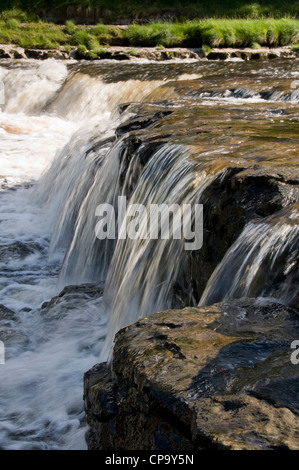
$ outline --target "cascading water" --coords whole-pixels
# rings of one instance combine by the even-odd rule
[[[106,360],[111,348],[115,334],[120,328],[162,308],[170,305],[169,293],[173,283],[177,276],[184,249],[184,238],[159,240],[150,239],[149,230],[150,216],[142,220],[138,229],[139,235],[137,239],[119,239],[116,246],[107,276],[104,297],[105,306],[111,314],[106,340],[101,356],[102,361]],[[149,207],[154,204],[160,205],[164,204],[170,206],[174,203],[180,205],[189,204],[194,207],[195,203],[200,204],[200,197],[204,190],[216,175],[209,173],[201,162],[192,160],[187,148],[180,146],[173,146],[165,145],[156,152],[148,163],[128,204],[140,204],[145,207]],[[171,233],[175,232],[177,228],[174,224],[181,225],[181,219],[172,221]],[[124,230],[123,225],[119,230]]]
[[[172,288],[181,266],[185,239],[153,240],[146,237],[147,219],[137,229],[145,237],[98,241],[95,234],[97,205],[110,203],[117,211],[118,196],[127,196],[127,204],[141,204],[145,207],[155,204],[199,204],[206,189],[232,165],[241,166],[252,160],[252,150],[242,131],[236,136],[230,134],[231,125],[250,120],[250,132],[259,138],[260,122],[284,122],[290,103],[296,105],[297,95],[293,85],[296,75],[288,64],[271,68],[232,63],[222,64],[172,63],[162,64],[124,64],[103,62],[99,65],[63,64],[52,60],[42,63],[12,61],[0,67],[0,79],[5,84],[6,102],[0,115],[1,163],[0,190],[0,283],[1,303],[13,311],[3,314],[0,304],[1,334],[6,346],[6,365],[0,365],[1,382],[0,401],[0,449],[86,449],[84,439],[85,425],[82,398],[82,374],[100,360],[108,359],[116,330],[143,316],[170,305]],[[295,206],[277,220],[270,218],[248,224],[213,275],[202,298],[202,303],[240,295],[263,295],[276,297],[287,303],[295,296],[298,226]],[[178,123],[169,116],[164,132],[152,126],[151,142],[138,143],[138,152],[129,154],[129,133],[116,134],[115,130],[136,112],[126,104],[133,101],[143,103],[150,116],[167,108],[184,111]],[[283,76],[282,87],[290,86],[280,97],[258,90],[260,73],[269,80],[265,91],[272,90],[274,82]],[[263,274],[265,270],[277,272],[277,265],[283,279],[278,290],[273,290],[276,280],[270,278],[269,290]],[[201,117],[212,124],[213,132],[197,122]],[[59,292],[68,284],[78,285],[64,291],[64,295],[59,297]],[[123,230],[124,218],[116,228],[117,234]],[[288,140],[290,151],[287,155],[291,162],[293,149]],[[124,111],[120,116],[117,107],[120,103]],[[270,158],[281,160],[281,153]],[[135,122],[133,129],[143,129]],[[272,97],[271,109],[266,101]]]
[[[247,297],[266,297],[275,299],[286,305],[290,305],[298,293],[299,229],[299,214],[297,205],[282,211],[280,216],[271,217],[260,222],[253,222],[249,223],[227,253],[212,275],[201,298],[199,305],[203,306],[229,299]]]

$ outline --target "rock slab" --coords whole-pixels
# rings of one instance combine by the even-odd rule
[[[86,435],[88,449],[121,450],[254,450],[299,449],[298,399],[299,395],[299,366],[291,363],[291,344],[294,339],[299,338],[298,313],[279,304],[260,303],[252,299],[242,299],[220,303],[207,307],[162,311],[149,316],[121,330],[116,336],[112,365],[98,364],[85,374],[85,406],[89,428]]]

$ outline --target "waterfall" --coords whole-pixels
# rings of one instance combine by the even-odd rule
[[[241,234],[225,255],[222,261],[217,267],[211,277],[200,300],[199,306],[208,305],[228,299],[247,297],[267,297],[275,299],[286,305],[290,305],[298,293],[299,232],[298,222],[299,218],[298,203],[273,216],[259,221],[251,222],[246,226]]]
[[[214,170],[191,156],[188,148],[180,145],[171,145],[165,144],[153,154],[142,171],[139,162],[141,155],[129,156],[132,160],[128,162],[126,136],[114,142],[106,136],[99,145],[92,144],[96,151],[90,152],[84,148],[83,155],[87,156],[82,159],[82,148],[77,152],[70,152],[68,147],[63,151],[72,158],[59,158],[58,168],[52,167],[55,177],[46,175],[52,181],[56,180],[54,194],[58,194],[61,181],[66,180],[58,200],[63,201],[50,246],[57,248],[67,245],[66,252],[60,274],[60,286],[88,282],[105,281],[104,298],[106,313],[109,319],[109,328],[102,357],[106,358],[112,346],[114,335],[120,328],[148,314],[168,306],[170,290],[177,276],[184,250],[184,239],[153,240],[146,236],[148,225],[146,219],[139,229],[141,236],[136,239],[116,239],[122,227],[118,227],[115,240],[97,240],[95,232],[96,220],[95,216],[97,206],[101,204],[111,204],[117,212],[118,196],[129,196],[132,179],[136,178],[135,173],[141,172],[136,186],[128,200],[128,205],[140,204],[147,208],[152,204],[160,205],[165,204],[199,204],[201,194],[221,170]],[[46,182],[41,186],[45,194],[49,194]],[[125,180],[121,183],[121,177],[125,172]],[[80,173],[80,183],[75,183]]]
[[[190,206],[205,203],[227,189],[225,176],[235,175],[241,168],[254,170],[260,165],[261,173],[270,166],[274,173],[276,164],[288,169],[292,175],[278,181],[284,186],[286,205],[297,199],[295,188],[289,200],[285,181],[293,181],[292,168],[297,166],[294,143],[298,120],[295,114],[298,98],[296,75],[291,62],[280,65],[277,60],[261,70],[258,63],[142,63],[63,63],[53,60],[44,61],[11,61],[0,63],[0,79],[5,89],[5,102],[0,112],[0,283],[1,303],[13,311],[3,315],[0,304],[0,333],[5,332],[6,364],[1,366],[0,408],[3,415],[0,425],[0,449],[36,449],[84,448],[85,421],[82,397],[82,375],[98,361],[110,359],[114,335],[118,330],[142,317],[173,305],[175,283],[190,284],[209,265],[203,284],[216,263],[220,262],[209,281],[200,303],[204,305],[225,299],[244,296],[273,298],[292,306],[298,293],[298,205],[292,205],[273,216],[249,221],[221,261],[222,253],[194,267],[202,255],[200,250],[191,255],[185,251],[186,238],[179,219],[169,217],[169,237],[150,237],[148,233],[151,216],[139,220],[137,238],[121,237],[131,216],[129,206],[138,205],[148,211],[150,207]],[[99,220],[97,209],[101,204],[110,204],[116,215],[115,238],[98,239],[95,231]],[[212,200],[210,206],[216,209],[203,243],[220,239],[221,229],[226,221],[225,208],[220,205],[221,219],[217,219],[217,201]],[[119,198],[126,198],[127,212],[118,211]],[[219,224],[215,238],[208,233],[213,227],[213,219]],[[196,223],[193,211],[187,219],[193,230]],[[223,202],[229,204],[235,193],[231,185],[231,192]],[[225,247],[232,243],[234,233],[230,233]],[[207,243],[206,257],[215,248]],[[196,304],[191,296],[185,303]],[[154,233],[160,232],[155,222]]]
[[[184,240],[171,238],[155,240],[147,236],[149,219],[145,218],[139,227],[140,237],[133,240],[129,238],[118,240],[113,255],[107,276],[104,293],[104,303],[110,315],[108,331],[105,344],[101,356],[103,360],[107,358],[116,332],[122,327],[131,323],[144,316],[169,306],[169,292],[176,279],[182,259],[184,247]],[[154,154],[146,166],[130,199],[129,204],[141,204],[146,207],[152,204],[180,204],[178,205],[200,203],[201,195],[205,189],[218,174],[211,171],[198,159],[191,158],[188,148],[178,145],[170,146],[166,144]]]

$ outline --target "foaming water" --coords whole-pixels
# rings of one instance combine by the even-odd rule
[[[39,178],[46,168],[50,166],[55,155],[68,140],[77,127],[77,125],[55,117],[43,116],[32,116],[28,120],[28,115],[22,114],[0,113],[0,138],[1,142],[0,153],[1,166],[0,183],[0,190],[9,188],[26,183],[34,182]],[[49,147],[49,142],[53,143]]]
[[[49,107],[50,112],[71,121],[79,121],[89,120],[93,116],[102,115],[109,118],[112,111],[119,104],[137,100],[142,101],[143,97],[147,95],[149,91],[159,86],[162,82],[161,80],[147,81],[134,80],[130,79],[113,83],[106,83],[98,77],[93,77],[79,72],[71,76],[65,85],[63,89]],[[100,97],[96,101],[95,97]]]
[[[137,239],[99,241],[95,236],[95,208],[102,203],[111,203],[115,208],[118,196],[128,194],[128,204],[200,203],[203,192],[226,167],[229,161],[214,167],[206,163],[227,155],[229,147],[211,143],[198,145],[196,158],[191,153],[187,138],[183,142],[168,144],[163,136],[149,159],[140,164],[143,148],[129,160],[126,136],[116,137],[115,128],[130,117],[130,108],[119,117],[118,105],[133,102],[145,102],[146,106],[181,107],[201,105],[205,108],[223,103],[227,106],[246,102],[255,107],[272,96],[274,102],[296,103],[296,89],[291,87],[295,76],[290,65],[263,65],[263,75],[269,82],[264,90],[258,65],[251,64],[179,63],[136,63],[124,64],[107,62],[67,65],[53,61],[14,62],[0,68],[0,79],[5,83],[6,103],[0,114],[0,187],[0,284],[1,302],[14,311],[1,317],[0,339],[4,338],[6,349],[6,365],[0,365],[1,380],[0,405],[0,449],[84,449],[83,373],[101,359],[108,359],[116,330],[143,316],[170,305],[170,293],[181,263],[184,240],[161,240]],[[255,290],[257,274],[270,267],[274,271],[285,257],[284,272],[291,272],[296,266],[291,254],[297,251],[297,227],[293,212],[289,216],[283,213],[280,220],[269,220],[249,225],[227,255],[233,266],[231,277],[235,281],[232,296],[241,294],[276,295],[283,291]],[[231,267],[224,259],[214,276],[215,285],[208,285],[206,295],[217,298],[215,287],[223,285],[222,264]],[[279,76],[284,78],[278,94],[260,95],[271,90]],[[292,286],[284,284],[285,303],[293,296]],[[69,284],[77,284],[59,297],[59,291]],[[246,265],[241,253],[241,246],[247,246]],[[93,284],[79,288],[79,284],[88,282]],[[170,130],[171,135],[176,129],[175,122]],[[270,249],[276,247],[276,255]]]
[[[89,299],[79,294],[68,297],[45,312],[33,310],[29,312],[21,312],[15,321],[10,321],[10,327],[16,330],[13,345],[7,341],[6,353],[7,357],[6,364],[1,366],[1,385],[0,406],[1,412],[0,449],[26,450],[39,449],[85,449],[84,437],[85,423],[82,401],[82,376],[98,359],[103,341],[105,329],[105,318],[102,312],[102,298]]]
[[[0,67],[0,78],[4,85],[5,91],[5,104],[4,111],[8,113],[23,113],[27,115],[35,115],[41,112],[48,103],[52,100],[62,87],[68,73],[66,65],[50,59],[42,63],[34,63],[24,67],[16,67],[9,69]]]

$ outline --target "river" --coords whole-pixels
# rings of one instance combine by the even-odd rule
[[[115,332],[141,317],[172,305],[171,290],[179,276],[183,257],[183,240],[150,240],[100,241],[95,237],[96,207],[104,202],[115,205],[118,195],[126,195],[133,203],[150,204],[204,202],[201,198],[209,186],[225,176],[230,167],[271,169],[295,175],[298,170],[299,86],[298,59],[269,61],[182,61],[154,62],[133,60],[129,62],[104,61],[91,63],[48,61],[3,61],[0,65],[0,81],[5,89],[0,115],[0,303],[10,310],[0,309],[1,338],[5,347],[5,364],[0,364],[0,449],[86,449],[84,434],[86,430],[83,397],[83,374],[97,362],[109,358]],[[286,195],[285,210],[265,213],[262,221],[251,221],[239,235],[197,296],[189,295],[188,304],[207,304],[224,299],[246,296],[274,298],[289,305],[298,294],[298,195],[294,187],[294,195]],[[140,139],[138,150],[128,158],[128,135],[132,130]],[[284,262],[285,278],[278,288],[271,275]],[[66,286],[84,285],[88,287],[66,289],[65,295],[50,303]],[[265,270],[270,272],[268,283],[263,278]]]

